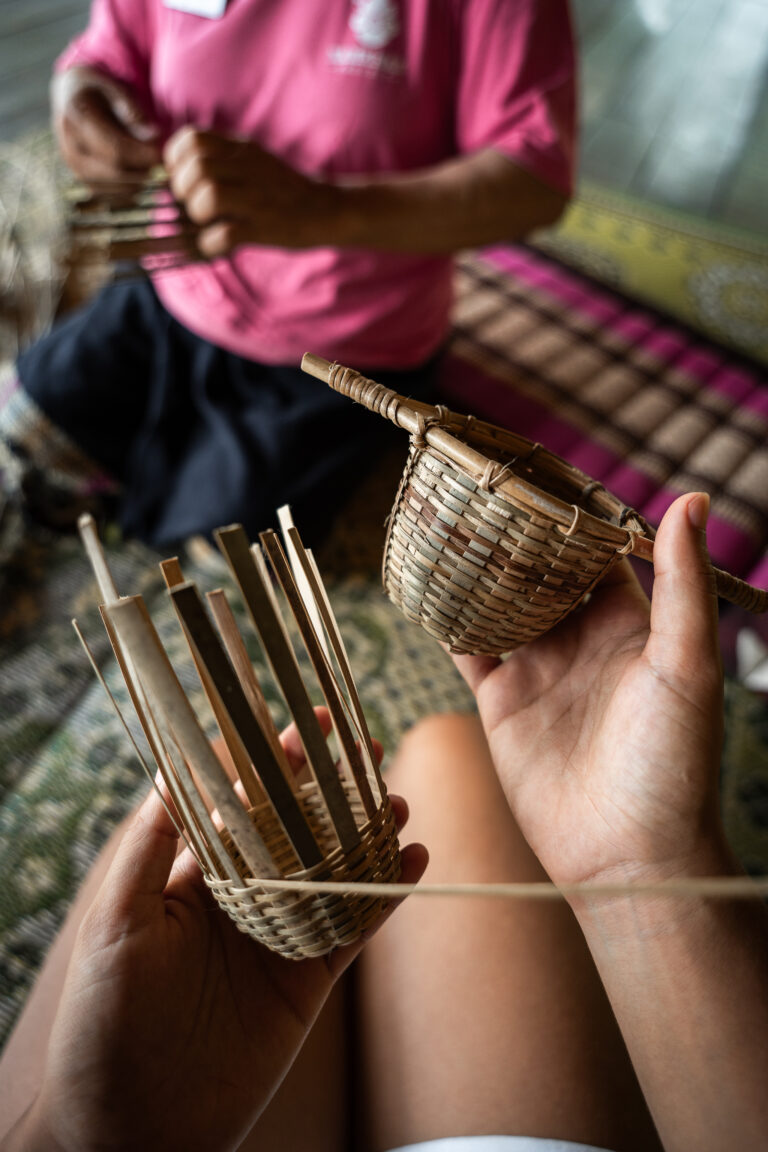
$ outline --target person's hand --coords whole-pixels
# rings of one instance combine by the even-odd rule
[[[184,204],[188,215],[200,228],[197,245],[202,255],[211,258],[223,256],[244,243],[294,248],[307,247],[331,242],[325,235],[326,223],[330,218],[336,195],[333,186],[310,180],[252,141],[234,139],[185,127],[173,135],[164,149],[163,158],[175,197]]]
[[[107,182],[140,176],[160,160],[161,152],[157,128],[148,121],[129,89],[96,70],[83,67],[75,67],[54,76],[51,92],[54,127],[63,158],[71,170],[84,181]]]
[[[483,656],[454,658],[475,694],[496,767],[512,809],[526,838],[553,880],[562,884],[596,880],[650,879],[720,871],[722,844],[718,812],[718,782],[722,729],[722,686],[714,579],[704,543],[708,498],[700,494],[679,498],[663,518],[655,545],[655,580],[651,610],[627,563],[622,561],[595,590],[588,604],[547,634],[501,661]]]
[[[169,1149],[213,1149],[222,1152],[238,1147],[284,1077],[334,983],[363,946],[363,940],[318,959],[294,961],[274,953],[242,933],[215,904],[188,849],[176,857],[178,838],[167,812],[153,790],[130,825],[97,898],[83,921],[52,1033],[42,1091],[23,1124],[21,1148],[63,1152],[115,1149],[165,1152]],[[403,881],[416,882],[426,866],[426,850],[413,844],[402,851]],[[295,727],[282,736],[284,745],[297,771],[304,759]],[[391,798],[400,827],[408,814],[403,801]]]

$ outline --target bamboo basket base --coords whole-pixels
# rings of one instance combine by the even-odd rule
[[[289,958],[298,960],[325,955],[335,948],[355,942],[379,917],[388,904],[384,898],[328,893],[291,893],[290,881],[396,882],[400,875],[400,849],[389,796],[367,822],[357,789],[345,784],[350,806],[360,831],[360,844],[345,854],[338,845],[318,784],[313,781],[302,786],[296,796],[325,857],[321,863],[310,869],[302,869],[269,802],[250,809],[249,814],[286,881],[286,889],[278,891],[268,890],[250,874],[238,851],[229,843],[232,858],[242,875],[242,885],[205,875],[206,882],[221,908],[232,918],[239,930]],[[221,837],[227,843],[226,830]]]

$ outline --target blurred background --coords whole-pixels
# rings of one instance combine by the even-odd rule
[[[636,299],[649,304],[712,339],[768,364],[768,0],[571,0],[579,48],[581,83],[581,151],[577,199],[555,231],[533,241],[549,254]],[[0,293],[4,299],[0,322],[8,332],[10,311],[10,345],[47,322],[62,296],[62,283],[51,255],[61,234],[60,198],[50,192],[57,178],[48,131],[48,84],[54,57],[87,20],[89,0],[0,0]]]
[[[768,0],[572,0],[581,54],[582,108],[581,179],[668,207],[765,234],[768,172]],[[48,83],[53,59],[71,37],[85,25],[89,6],[87,0],[0,0],[0,140],[9,142],[46,127],[48,116]]]

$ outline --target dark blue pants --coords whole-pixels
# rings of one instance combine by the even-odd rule
[[[78,447],[122,483],[120,518],[124,532],[159,547],[234,522],[242,523],[251,537],[274,523],[274,509],[287,502],[306,542],[318,541],[339,508],[388,443],[399,443],[407,453],[407,435],[293,366],[265,366],[220,349],[188,331],[165,311],[147,279],[109,286],[83,308],[65,318],[19,358],[17,366],[22,387],[53,424],[67,433]],[[430,394],[436,360],[418,369],[392,373],[355,368],[406,395],[424,397]]]

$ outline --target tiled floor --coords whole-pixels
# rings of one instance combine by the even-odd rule
[[[768,0],[572,0],[581,49],[582,93],[582,178],[653,202],[768,234]],[[46,123],[48,79],[53,58],[68,39],[87,20],[88,0],[0,0],[0,139],[8,140]]]

